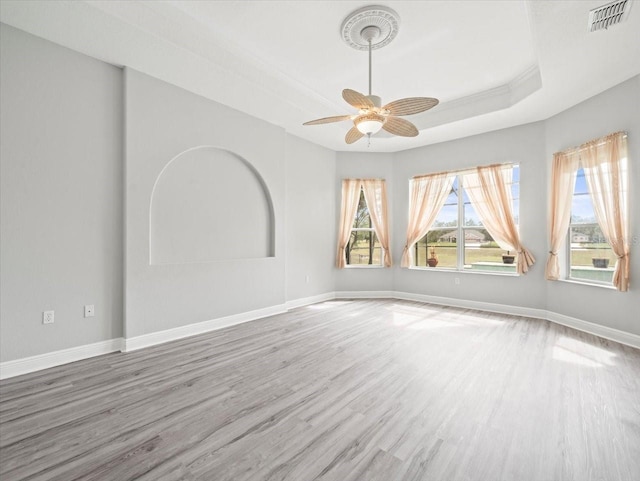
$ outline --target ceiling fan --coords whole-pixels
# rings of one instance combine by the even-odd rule
[[[342,93],[343,99],[358,110],[357,114],[335,116],[323,118],[306,122],[302,125],[316,125],[349,120],[353,121],[353,127],[346,133],[345,140],[347,144],[352,144],[366,135],[370,141],[371,136],[382,129],[394,135],[409,137],[416,137],[420,132],[412,123],[400,117],[415,114],[431,109],[439,103],[438,99],[427,97],[414,97],[399,99],[382,106],[380,97],[372,94],[372,49],[380,48],[388,44],[397,34],[399,22],[399,18],[396,12],[386,7],[378,6],[372,6],[360,9],[349,15],[342,24],[342,37],[352,47],[359,50],[368,50],[369,56],[369,95],[364,95],[354,90],[344,89]]]

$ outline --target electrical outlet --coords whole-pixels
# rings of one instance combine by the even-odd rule
[[[306,275],[305,280],[306,283],[308,284],[310,281],[310,276],[308,275]]]
[[[94,317],[95,313],[94,305],[85,305],[84,308],[84,316],[85,318],[90,317]]]
[[[43,314],[43,324],[49,324],[54,323],[54,311],[52,310],[50,311],[44,311]]]
[[[455,279],[454,277],[454,281],[455,285],[460,285],[460,278],[456,277]]]

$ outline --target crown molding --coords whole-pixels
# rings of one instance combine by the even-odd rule
[[[502,85],[466,96],[444,102],[432,110],[414,116],[414,123],[420,130],[450,123],[509,108],[531,95],[542,88],[542,79],[538,64],[531,66],[510,81]]]

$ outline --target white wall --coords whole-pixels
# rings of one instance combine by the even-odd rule
[[[610,289],[560,282],[546,282],[547,307],[551,311],[640,335],[640,149],[640,75],[629,80],[559,114],[545,122],[546,140],[545,164],[547,171],[551,173],[551,160],[554,152],[563,150],[616,131],[627,131],[630,164],[631,248],[631,286],[629,292],[623,293]]]
[[[1,24],[1,76],[2,196],[0,360],[4,362],[122,337],[131,337],[265,307],[283,306],[286,301],[327,293],[334,290],[335,192],[336,153],[287,134],[282,129],[133,71],[126,72],[126,96],[122,70]],[[171,265],[149,265],[150,194],[158,175],[171,159],[193,146],[214,145],[241,155],[261,176],[273,203],[274,256],[257,259],[237,259],[209,262],[182,262]],[[56,323],[42,326],[42,310],[56,311]],[[95,303],[96,317],[83,319],[83,305]],[[225,204],[230,211],[244,199],[234,197]],[[126,132],[126,194],[125,187],[124,128]],[[230,173],[221,169],[214,172],[222,177]],[[193,194],[188,187],[181,193]],[[126,224],[126,260],[124,242]]]
[[[0,251],[1,261],[0,360],[6,361],[121,337],[122,333],[123,196],[122,135],[122,71],[117,68],[32,36],[0,23],[0,142],[1,196]],[[55,324],[42,325],[43,310],[55,310]],[[95,317],[84,319],[84,304],[95,304]]]
[[[286,135],[286,197],[285,206],[286,228],[286,297],[288,302],[334,291],[334,269],[333,264],[336,237],[335,196],[336,154],[332,151],[308,142],[292,135]]]
[[[126,126],[125,152],[126,178],[126,265],[125,334],[129,338],[239,313],[285,304],[285,236],[284,217],[285,173],[285,133],[282,129],[133,70],[125,69],[125,104]],[[213,146],[232,152],[246,160],[262,177],[271,197],[275,219],[275,257],[239,259],[150,266],[149,237],[150,199],[156,180],[167,164],[179,154],[198,146]],[[243,185],[239,184],[234,195],[220,200],[231,211],[237,203],[244,210],[251,200],[242,196]],[[233,185],[239,181],[225,165],[220,165],[217,174]],[[224,233],[233,234],[226,225],[214,226]],[[174,202],[181,202],[181,194],[177,191]],[[191,185],[184,185],[184,194],[188,195]],[[251,235],[251,226],[247,225],[247,235]]]

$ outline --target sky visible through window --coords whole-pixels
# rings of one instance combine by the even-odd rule
[[[593,206],[588,190],[583,169],[581,168],[577,173],[577,175],[572,206],[572,223],[576,223],[580,224],[584,223],[591,224],[596,222]],[[433,225],[437,227],[453,227],[457,226],[458,214],[458,209],[457,202],[459,190],[459,186],[458,177],[456,177],[449,195],[443,207],[439,213]],[[473,208],[467,195],[463,192],[465,219],[464,221],[466,226],[481,226],[482,222]],[[512,187],[514,214],[518,223],[517,217],[519,212],[519,166],[514,166],[513,171],[513,182]]]
[[[435,225],[442,225],[453,226],[457,225],[458,213],[458,177],[453,181],[452,189],[436,219]]]
[[[459,186],[458,175],[452,186],[452,190],[447,198],[443,207],[437,216],[434,226],[438,227],[443,226],[456,226],[458,218],[458,200]],[[463,189],[464,212],[465,216],[464,222],[466,226],[481,226],[482,222],[472,206],[469,198]],[[513,210],[515,217],[516,223],[518,223],[519,204],[519,166],[514,164],[512,172],[512,186]]]
[[[576,182],[571,213],[572,211],[571,222],[574,223],[596,223],[593,206],[590,195],[589,194],[583,169],[581,167],[577,173]]]

